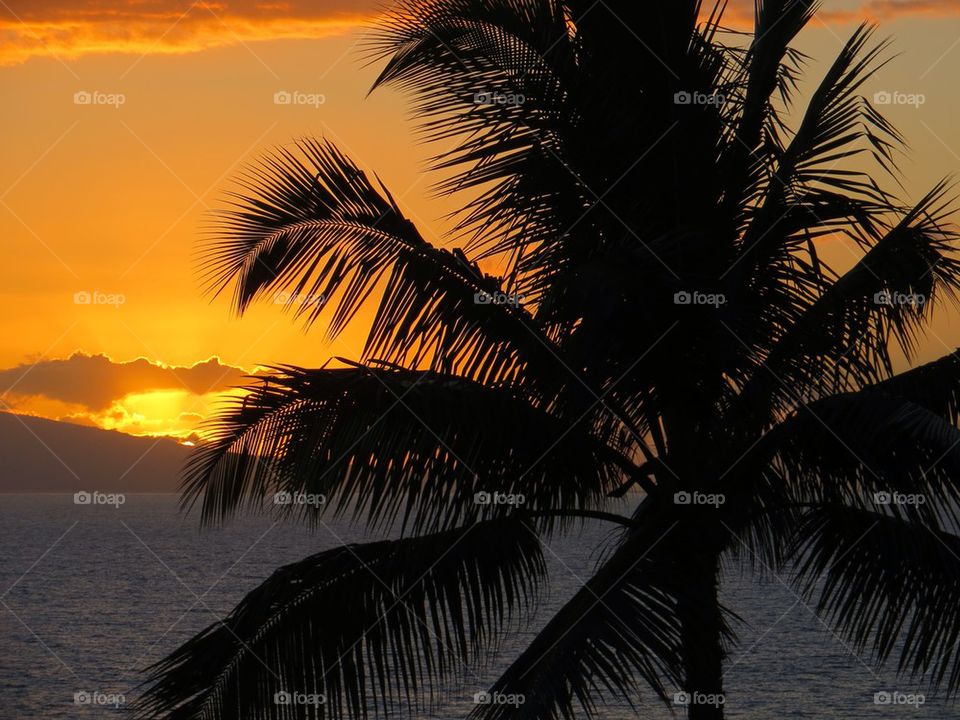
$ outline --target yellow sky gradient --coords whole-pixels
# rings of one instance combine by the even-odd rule
[[[323,342],[321,326],[306,335],[279,306],[261,304],[242,319],[231,318],[226,297],[211,304],[201,296],[195,253],[206,216],[242,165],[271,148],[303,136],[329,137],[362,166],[376,171],[429,239],[440,244],[446,224],[439,219],[456,206],[456,200],[429,198],[430,177],[420,173],[431,149],[415,144],[403,98],[389,91],[365,97],[377,68],[365,67],[357,47],[373,4],[347,0],[325,3],[220,2],[210,3],[40,0],[10,4],[0,15],[0,84],[5,110],[0,116],[0,218],[5,280],[0,289],[0,368],[25,373],[35,364],[73,356],[105,356],[119,363],[142,357],[166,367],[187,368],[214,355],[227,367],[251,371],[261,365],[281,362],[317,366],[331,356],[356,357],[366,331],[361,321],[332,346]],[[923,106],[892,106],[884,110],[909,138],[912,154],[902,162],[908,195],[915,198],[960,167],[960,94],[955,90],[960,63],[960,2],[846,2],[826,0],[824,22],[815,21],[802,36],[800,48],[814,57],[805,91],[852,30],[852,19],[868,15],[883,20],[882,34],[894,36],[898,57],[865,92],[891,91],[924,95]],[[94,408],[45,395],[0,391],[5,406],[19,411],[144,434],[190,434],[224,389],[214,384],[209,393],[174,387],[125,388],[106,408]],[[930,359],[960,345],[958,314],[941,311],[922,349],[922,359]],[[314,105],[277,105],[274,96],[284,92],[316,97]],[[838,245],[830,251],[837,264],[853,259],[848,248]],[[745,22],[750,13],[735,4],[730,21]]]

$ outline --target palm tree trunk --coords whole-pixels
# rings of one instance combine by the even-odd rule
[[[683,639],[687,669],[685,688],[689,720],[724,720],[723,672],[724,654],[722,644],[724,623],[719,602],[719,558],[713,554],[704,555],[698,554],[693,557],[684,583],[686,591],[680,610],[683,621]]]

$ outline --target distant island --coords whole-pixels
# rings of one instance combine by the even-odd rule
[[[0,493],[73,493],[81,490],[111,492],[176,492],[180,473],[190,449],[169,438],[134,437],[123,433],[10,413],[0,413]]]

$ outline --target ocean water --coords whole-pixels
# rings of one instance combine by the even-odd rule
[[[338,521],[313,530],[260,517],[244,517],[221,529],[200,531],[197,516],[179,514],[175,495],[127,495],[121,507],[76,505],[70,495],[0,495],[0,720],[123,717],[126,705],[136,697],[144,668],[229,611],[242,596],[268,576],[275,567],[340,544],[365,540],[356,530]],[[892,670],[877,673],[831,633],[790,589],[776,579],[760,582],[738,575],[725,578],[727,602],[741,618],[739,646],[732,650],[725,679],[727,717],[736,719],[805,718],[815,719],[960,718],[960,710],[920,687],[898,680]],[[435,711],[418,715],[426,720],[450,720],[467,716],[475,693],[491,684],[504,664],[524,646],[534,631],[590,574],[610,525],[589,523],[577,534],[553,541],[546,553],[551,573],[550,587],[530,628],[507,636],[498,659],[486,670],[466,670],[466,681],[446,691]],[[640,717],[658,720],[679,717],[648,697],[640,714],[611,705],[600,716],[615,720]],[[886,693],[900,703],[876,704],[875,693]]]

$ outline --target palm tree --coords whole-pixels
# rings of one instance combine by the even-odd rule
[[[285,497],[277,512],[311,522],[337,515],[395,538],[325,551],[279,569],[221,622],[209,627],[153,668],[139,710],[144,717],[197,718],[357,717],[426,705],[469,663],[482,662],[508,627],[532,607],[545,574],[543,542],[590,519],[613,523],[615,541],[592,576],[490,688],[497,702],[476,705],[474,718],[593,718],[605,702],[673,702],[675,691],[690,692],[689,719],[723,718],[722,685],[724,659],[737,636],[718,595],[723,569],[736,562],[758,573],[784,573],[855,651],[951,691],[960,685],[960,481],[960,354],[895,374],[897,357],[911,357],[935,306],[958,295],[960,270],[945,184],[911,207],[887,190],[903,139],[861,93],[887,52],[866,25],[855,30],[801,111],[792,108],[806,57],[790,46],[817,10],[814,0],[758,0],[752,36],[722,29],[722,2],[708,14],[699,1],[571,0],[407,0],[385,17],[369,48],[386,62],[375,86],[393,85],[412,96],[425,140],[437,143],[438,192],[464,197],[449,250],[429,244],[386,189],[329,142],[305,140],[250,168],[205,249],[204,269],[214,294],[231,288],[237,312],[279,292],[328,300],[289,305],[307,327],[322,316],[333,339],[372,302],[377,308],[361,357],[313,369],[278,365],[216,418],[185,472],[184,501],[211,523]],[[841,273],[820,256],[828,242],[846,242],[859,257]],[[314,696],[314,705],[276,704],[282,692]],[[637,499],[635,512],[616,512],[627,492]],[[523,695],[520,707],[498,700]]]

